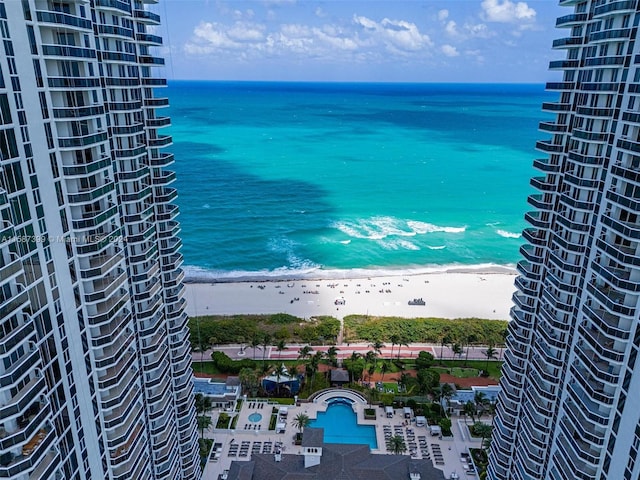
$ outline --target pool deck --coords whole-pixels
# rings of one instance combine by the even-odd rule
[[[267,403],[266,399],[256,401],[248,400],[242,403],[235,430],[209,428],[204,433],[205,437],[213,439],[215,452],[207,462],[202,480],[218,480],[218,476],[230,467],[232,461],[245,461],[250,459],[252,453],[271,453],[276,443],[281,442],[284,454],[300,454],[303,447],[294,445],[294,439],[297,429],[293,424],[295,416],[303,412],[313,419],[317,418],[317,413],[327,411],[327,397],[321,397],[314,402],[302,403],[298,406],[287,405],[288,410],[285,433],[278,433],[268,429],[273,408],[277,409],[282,405]],[[403,409],[396,409],[393,418],[387,418],[384,409],[376,407],[376,420],[365,420],[363,410],[369,406],[361,400],[354,403],[358,425],[375,425],[378,448],[371,453],[387,454],[385,435],[402,435],[407,445],[407,455],[412,453],[412,458],[431,460],[436,468],[443,470],[443,478],[449,478],[454,471],[462,478],[477,479],[477,475],[465,474],[468,467],[462,456],[468,452],[468,448],[479,448],[480,440],[470,439],[465,424],[465,420],[456,416],[451,417],[452,423],[453,438],[448,439],[431,436],[428,427],[416,427],[415,422],[407,422],[403,417]],[[257,422],[250,421],[249,416],[255,413],[262,414],[262,419]],[[220,411],[209,412],[213,417],[212,425],[216,425]],[[334,396],[343,396],[340,391]]]

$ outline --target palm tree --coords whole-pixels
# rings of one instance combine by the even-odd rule
[[[373,351],[368,351],[365,355],[365,362],[373,366],[375,371],[375,369],[377,362],[377,354]]]
[[[385,373],[389,370],[389,365],[387,361],[383,361],[381,365],[381,372],[382,374],[381,381],[384,381],[384,377]]]
[[[197,413],[201,414],[205,414],[212,409],[212,402],[210,397],[205,396],[198,392],[195,396],[195,400]]]
[[[369,345],[374,351],[376,355],[375,357],[375,361],[377,362],[377,358],[382,356],[381,355],[381,349],[385,347],[383,343],[379,341],[376,341]]]
[[[448,412],[451,398],[455,395],[455,389],[448,383],[443,383],[440,387],[440,399],[445,400],[446,406],[445,414]]]
[[[477,414],[477,410],[475,405],[472,401],[468,401],[464,404],[463,411],[464,415],[467,416],[471,417],[473,423],[474,422],[475,424],[475,415]]]
[[[378,397],[378,393],[379,393],[377,389],[369,387],[365,391],[366,396],[369,402],[368,401],[370,409],[372,405],[372,403]]]
[[[452,352],[454,357],[452,360],[455,359],[455,356],[458,356],[458,358],[462,355],[463,351],[463,350],[462,346],[458,343],[455,343],[451,345]]]
[[[198,429],[199,428],[201,432],[201,438],[204,438],[204,430],[209,428],[212,424],[212,420],[210,416],[203,415],[199,415],[197,418]]]
[[[340,349],[334,346],[332,346],[327,349],[326,356],[326,358],[331,366],[336,366],[337,362],[337,354],[339,350]]]
[[[483,352],[486,357],[486,360],[485,371],[488,375],[488,365],[490,360],[492,359],[496,359],[497,357],[497,351],[494,347],[493,349],[493,344],[490,344]]]
[[[311,378],[310,389],[313,389],[313,386],[316,372],[317,372],[319,365],[322,360],[324,356],[324,352],[318,350],[311,358],[309,363],[307,366],[307,373]]]
[[[265,360],[267,348],[270,344],[271,346],[272,337],[269,333],[265,333],[261,339],[261,343],[263,351],[262,357],[263,369],[265,366],[266,360]]]
[[[483,449],[484,447],[484,443],[486,438],[490,438],[492,433],[492,427],[489,425],[481,422],[477,422],[473,427],[474,433],[481,437],[481,444],[480,448]]]
[[[278,359],[280,359],[281,353],[283,351],[289,349],[287,348],[285,340],[280,339],[282,340],[279,340],[276,346],[276,350],[278,353]]]
[[[394,454],[403,454],[407,451],[407,447],[404,438],[404,436],[400,435],[394,435],[387,439],[387,449]]]
[[[408,341],[405,337],[401,337],[397,344],[398,344],[398,350],[397,359],[400,360],[400,350],[402,345],[409,347]]]
[[[439,362],[441,366],[442,365],[443,357],[443,351],[444,345],[448,344],[451,342],[451,338],[449,335],[449,331],[448,329],[444,329],[440,340],[441,349]]]
[[[293,425],[299,430],[299,434],[297,435],[301,436],[304,428],[308,426],[310,424],[311,420],[309,416],[305,413],[300,412],[293,420]]]
[[[489,401],[486,397],[485,393],[480,391],[476,391],[474,397],[474,402],[477,408],[478,418],[480,418],[485,412]]]
[[[466,351],[465,360],[463,366],[467,366],[468,357],[469,353],[470,346],[477,341],[477,338],[475,334],[471,333],[467,335],[466,340]]]
[[[298,355],[298,359],[300,359],[304,360],[310,357],[313,350],[309,345],[305,345],[305,346],[299,349]]]
[[[393,352],[394,346],[400,342],[400,338],[399,336],[394,334],[395,335],[391,335],[390,340],[392,344],[391,357],[393,357]]]
[[[250,345],[253,349],[253,359],[257,358],[256,357],[256,348],[260,348],[260,340],[257,334],[255,334],[251,337],[250,341]]]

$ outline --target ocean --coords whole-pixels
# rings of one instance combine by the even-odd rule
[[[535,141],[546,136],[537,130],[539,121],[552,118],[541,112],[541,102],[555,99],[542,85],[476,84],[385,84],[202,82],[172,81],[167,89],[172,125],[166,133],[173,135],[178,196],[187,279],[198,280],[253,278],[329,277],[443,270],[450,268],[498,265],[512,266],[518,261],[527,195],[533,191],[528,182],[535,173],[531,162],[541,154],[534,150]]]

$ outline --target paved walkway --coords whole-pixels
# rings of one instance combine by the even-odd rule
[[[440,358],[441,350],[443,360],[462,359],[467,358],[466,348],[464,354],[460,356],[455,356],[450,347],[430,344],[410,344],[408,347],[404,345],[400,347],[396,346],[392,347],[388,345],[381,349],[381,358],[397,358],[400,349],[400,358],[408,359],[415,358],[420,351],[426,351],[432,354],[436,358]],[[222,351],[232,359],[253,358],[257,360],[263,360],[262,347],[257,347],[254,354],[254,349],[245,345],[222,345],[214,347],[216,351]],[[275,346],[268,346],[264,356],[265,360],[287,360],[298,359],[299,351],[306,344],[291,344],[282,352],[277,351]],[[335,345],[338,350],[337,357],[340,359],[349,358],[354,351],[363,355],[372,350],[371,345],[364,343]],[[469,347],[468,360],[486,360],[485,352],[487,347]],[[209,349],[204,352],[193,352],[193,360],[197,362],[202,360],[206,361],[210,360],[213,350]],[[313,352],[320,351],[326,352],[331,345],[323,345],[319,346],[310,346]],[[502,359],[502,348],[496,348],[498,359]]]

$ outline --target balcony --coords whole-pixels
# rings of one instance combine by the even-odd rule
[[[24,289],[20,289],[22,290],[11,298],[6,300],[2,303],[0,303],[0,318],[7,318],[18,310],[23,309],[28,305],[29,301],[28,292]]]
[[[123,377],[119,379],[118,383],[109,389],[109,393],[101,396],[101,404],[103,409],[109,409],[120,406],[127,393],[128,393],[134,388],[139,388],[139,375],[137,371],[129,370]]]
[[[557,113],[560,112],[569,112],[572,107],[571,103],[557,102],[542,102],[542,110],[544,111]]]
[[[608,158],[604,156],[596,156],[583,154],[578,152],[579,151],[569,151],[568,155],[569,159],[576,163],[592,166],[600,166],[604,165],[608,160]]]
[[[48,77],[47,81],[50,88],[55,90],[56,89],[66,90],[71,89],[84,89],[88,90],[100,88],[100,80],[96,78],[68,77]],[[82,109],[82,107],[78,108],[74,107],[64,107],[72,112]],[[85,107],[85,111],[90,108],[98,112],[99,107]],[[69,115],[75,117],[77,115]]]
[[[58,137],[58,144],[60,149],[75,149],[79,147],[85,147],[96,146],[100,143],[107,141],[107,131],[100,132],[91,134],[68,137]]]
[[[33,444],[34,447],[28,455],[22,454],[17,455],[10,453],[4,456],[0,463],[0,477],[8,477],[15,478],[24,472],[37,466],[42,460],[56,438],[54,430],[47,427],[43,429],[45,433],[44,438],[40,437]],[[38,435],[42,432],[38,431],[35,435]]]
[[[549,141],[537,141],[536,144],[536,149],[548,153],[562,153],[564,150],[564,144],[554,144]]]
[[[148,141],[149,147],[154,148],[160,148],[165,147],[171,145],[173,141],[171,136],[167,135],[163,136],[159,136],[158,138],[152,138],[148,139]]]
[[[567,206],[572,210],[579,210],[590,213],[596,210],[596,204],[593,200],[587,199],[577,199],[570,196],[566,193],[562,193],[560,196],[560,202]],[[580,193],[579,191],[575,190],[576,194]]]
[[[543,159],[535,159],[533,163],[533,167],[546,173],[556,173],[560,171],[560,165],[553,160],[548,158]]]
[[[556,28],[570,27],[578,25],[587,20],[587,13],[575,13],[559,17],[556,21]]]
[[[30,319],[25,318],[24,323],[15,327],[11,332],[0,339],[0,355],[4,356],[11,352],[17,346],[22,343],[28,338],[32,336],[35,332],[34,322]]]
[[[596,43],[604,41],[608,42],[613,41],[623,41],[631,36],[631,28],[624,28],[620,29],[610,29],[592,33],[588,35],[588,43]]]
[[[158,108],[165,107],[169,106],[169,100],[170,99],[162,97],[164,98],[144,98],[143,103],[144,107],[151,108]]]
[[[597,178],[593,179],[586,178],[578,176],[572,171],[570,172],[566,172],[564,178],[566,184],[572,185],[576,187],[576,189],[584,189],[597,190],[601,189],[603,184],[602,180]]]
[[[625,0],[621,1],[613,1],[606,4],[594,7],[593,16],[595,18],[602,15],[613,14],[630,13],[634,13],[636,8],[637,2],[634,0]]]
[[[549,218],[549,214],[545,212],[539,212],[527,212],[525,215],[525,220],[529,223],[535,227],[542,229],[548,229],[551,223]]]
[[[96,59],[96,52],[94,49],[65,45],[42,45],[42,51],[43,55],[51,57],[58,57],[62,60],[76,59],[80,60],[87,59]]]
[[[557,187],[556,183],[544,175],[543,177],[533,177],[530,182],[531,186],[535,188],[544,192],[553,192]]]
[[[576,113],[581,116],[597,118],[608,118],[613,116],[616,111],[612,108],[592,107],[584,106],[580,106],[576,108]]]
[[[120,0],[96,0],[96,7],[101,10],[114,10],[125,13],[130,14],[131,12],[131,8],[129,2]]]
[[[580,63],[578,60],[569,60],[563,59],[565,60],[555,60],[549,62],[549,70],[556,70],[575,69],[579,67]]]
[[[155,118],[151,118],[146,120],[145,123],[145,127],[150,128],[160,128],[168,126],[172,125],[171,124],[171,122],[170,117],[159,117]]]
[[[160,25],[160,17],[156,14],[146,10],[134,9],[134,15],[135,19],[143,23],[150,25]]]
[[[113,387],[120,382],[121,379],[125,377],[125,372],[128,373],[132,371],[131,368],[135,365],[136,356],[127,351],[116,365],[105,370],[104,375],[98,377],[98,385],[100,389],[105,389]]]
[[[640,223],[634,222],[634,223],[622,221],[618,219],[613,218],[610,213],[605,213],[601,218],[603,224],[609,227],[615,231],[629,238],[640,241]]]
[[[160,57],[156,57],[148,55],[139,55],[138,60],[142,65],[157,66],[163,66],[165,63],[164,58]]]
[[[141,44],[153,46],[161,46],[163,42],[162,37],[155,35],[147,33],[136,33],[136,41]]]
[[[57,27],[71,27],[92,32],[93,30],[91,21],[80,17],[65,13],[60,12],[44,11],[36,10],[36,19],[42,24],[50,24]]]
[[[572,47],[576,47],[582,45],[584,41],[582,37],[565,37],[567,38],[562,38],[554,40],[552,44],[552,48],[557,49]]]
[[[97,27],[99,34],[106,36],[115,37],[119,37],[126,40],[132,40],[134,37],[134,33],[132,29],[122,27],[114,25],[108,25],[98,24]]]
[[[610,137],[612,137],[612,134],[605,132],[597,132],[582,130],[575,127],[572,133],[574,137],[579,139],[584,140],[591,142],[599,142],[603,143],[608,142]]]

